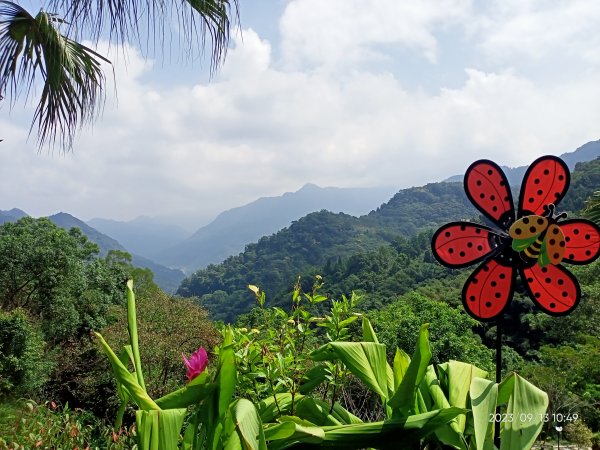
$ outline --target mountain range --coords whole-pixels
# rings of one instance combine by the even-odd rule
[[[559,156],[567,165],[572,172],[575,168],[576,164],[580,162],[590,161],[600,156],[600,140],[595,141],[591,141],[577,148],[575,151],[564,153]],[[511,185],[519,185],[523,177],[528,166],[521,166],[513,168],[505,166],[501,166],[506,175],[508,180]],[[464,175],[455,175],[443,181],[450,182],[462,182]]]
[[[388,247],[402,247],[405,239],[418,239],[420,248],[429,248],[432,230],[444,223],[459,220],[481,220],[479,212],[472,206],[465,195],[462,183],[442,182],[399,191],[387,202],[367,215],[358,217],[324,211],[309,214],[275,234],[261,238],[257,243],[248,245],[243,253],[227,258],[223,263],[198,270],[183,281],[178,291],[180,295],[200,297],[201,304],[207,307],[215,319],[233,321],[240,314],[249,310],[253,303],[247,288],[248,283],[259,286],[268,294],[272,304],[281,306],[288,301],[287,294],[299,277],[310,280],[312,275],[332,273],[332,268],[340,267],[349,274],[343,282],[350,290],[362,285],[369,291],[375,289],[373,282],[385,267],[372,267],[370,279],[362,280],[352,276],[354,272],[353,265],[372,258],[373,251]],[[572,173],[571,186],[560,205],[560,211],[576,212],[582,209],[585,201],[600,185],[600,158],[591,161],[578,163]],[[424,258],[434,261],[430,250],[426,250]]]
[[[323,188],[309,183],[297,191],[274,197],[261,198],[246,205],[222,212],[210,223],[191,234],[177,225],[167,225],[164,220],[142,217],[126,222],[95,218],[86,223],[66,213],[55,214],[49,218],[63,228],[79,227],[90,239],[99,245],[103,255],[112,249],[132,253],[134,265],[150,268],[154,272],[157,283],[167,291],[173,292],[185,276],[181,269],[188,273],[196,272],[182,284],[179,292],[186,295],[203,295],[230,288],[217,281],[200,288],[191,286],[199,279],[204,280],[210,274],[223,278],[218,272],[233,270],[227,264],[243,261],[247,272],[258,273],[257,265],[264,269],[271,268],[270,278],[275,281],[287,276],[287,266],[300,267],[323,265],[333,253],[341,257],[360,251],[372,249],[403,236],[413,236],[444,221],[468,218],[477,214],[464,195],[461,183],[451,182],[463,176],[450,178],[446,182],[429,184],[398,191],[392,188]],[[573,211],[581,208],[591,185],[600,186],[597,173],[589,170],[573,172],[573,186],[561,206]],[[573,171],[579,163],[600,157],[600,140],[583,145],[573,152],[560,155]],[[0,223],[17,220],[28,213],[15,208],[8,211],[0,211]],[[526,167],[504,168],[513,184],[519,183]],[[294,257],[294,261],[281,261],[271,253],[273,244]]]
[[[246,205],[228,210],[218,215],[214,221],[196,231],[193,235],[168,249],[154,255],[155,259],[164,265],[180,268],[189,273],[199,268],[223,261],[229,256],[242,252],[246,245],[259,239],[264,236],[270,235],[288,226],[294,221],[312,212],[324,209],[333,212],[343,212],[350,215],[359,216],[367,213],[390,198],[397,190],[393,188],[350,188],[320,187],[313,184],[307,184],[295,192],[288,192],[276,197],[264,197]]]

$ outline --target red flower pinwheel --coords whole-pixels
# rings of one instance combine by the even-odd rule
[[[555,207],[564,196],[569,186],[570,175],[567,165],[555,156],[545,156],[536,160],[526,171],[521,188],[518,208],[516,215],[509,185],[506,176],[497,164],[488,160],[478,160],[468,168],[464,180],[464,187],[468,198],[491,223],[491,227],[469,222],[452,222],[438,229],[432,239],[433,254],[440,263],[451,268],[465,267],[477,263],[481,263],[467,280],[462,290],[462,300],[465,308],[470,315],[481,321],[490,321],[499,317],[508,306],[514,292],[517,272],[521,278],[528,294],[541,309],[550,315],[559,316],[569,314],[578,304],[581,294],[579,282],[561,263],[588,264],[600,256],[600,230],[593,222],[581,219],[565,220],[566,214],[555,214]]]

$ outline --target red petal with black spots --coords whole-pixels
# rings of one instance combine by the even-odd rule
[[[547,212],[546,208],[551,204],[556,205],[564,196],[568,188],[570,180],[570,174],[567,165],[559,158],[552,156],[545,156],[534,161],[525,174],[521,188],[521,192],[519,202],[519,212],[518,217],[522,217],[530,214],[543,215]]]
[[[445,266],[454,268],[463,267],[476,263],[489,256],[495,248],[492,245],[492,230],[481,225],[467,222],[454,222],[445,225],[437,230],[432,239],[432,251],[437,260]]]
[[[489,321],[498,318],[506,308],[512,298],[514,292],[515,276],[516,272],[514,268],[501,265],[497,263],[494,259],[490,259],[478,267],[470,276],[465,284],[462,293],[462,300],[465,308],[470,315],[480,321]]]
[[[464,186],[466,194],[472,203],[487,217],[501,228],[506,229],[514,220],[514,208],[509,185],[504,173],[496,163],[488,160],[479,160],[472,164],[467,170],[464,180]]]
[[[550,264],[542,268],[540,265],[536,264],[529,268],[522,269],[521,273],[522,277],[525,282],[528,293],[534,302],[538,304],[540,308],[550,315],[559,316],[569,314],[577,305],[580,299],[581,294],[580,287],[575,277],[566,269],[560,265],[555,266]]]
[[[582,219],[576,219],[560,222],[559,225],[565,237],[566,247],[563,262],[574,264],[587,264],[597,259],[600,254],[600,230],[596,224],[590,221]]]

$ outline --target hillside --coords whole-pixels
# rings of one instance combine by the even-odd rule
[[[297,191],[286,193],[280,196],[261,198],[249,204],[223,212],[212,222],[196,231],[192,236],[176,245],[156,255],[156,260],[171,267],[178,267],[190,272],[224,260],[229,256],[241,253],[246,245],[278,231],[307,214],[324,209],[335,213],[340,212],[355,216],[366,214],[378,205],[388,200],[395,190],[390,188],[338,188],[330,187],[324,188],[311,184],[307,184]]]
[[[51,221],[62,228],[67,229],[74,227],[79,228],[89,239],[100,247],[100,255],[105,256],[111,250],[129,251],[114,239],[102,233],[73,216],[63,212],[48,217]],[[161,288],[168,292],[174,292],[184,276],[182,272],[178,270],[167,268],[139,255],[132,254],[132,264],[137,267],[146,268],[150,269],[154,274],[154,280]]]
[[[422,187],[402,190],[377,210],[359,218],[325,211],[308,215],[272,236],[264,237],[255,244],[248,245],[243,253],[229,258],[221,264],[199,270],[183,281],[178,291],[180,295],[201,297],[201,303],[209,308],[214,318],[230,321],[253,306],[253,299],[247,290],[248,283],[258,285],[265,290],[276,305],[288,301],[286,296],[299,275],[326,274],[335,281],[334,292],[347,293],[351,289],[361,289],[375,294],[367,303],[375,307],[381,306],[387,296],[400,295],[413,285],[409,280],[434,279],[445,276],[424,248],[430,244],[419,242],[420,261],[410,260],[410,247],[417,244],[406,244],[405,239],[427,240],[428,234],[418,234],[450,221],[473,218],[479,215],[467,199],[461,183],[433,183]],[[583,202],[600,184],[600,159],[578,164],[572,175],[571,187],[560,206],[560,210],[576,211],[582,208]],[[378,249],[401,249],[401,256],[386,257],[387,251]],[[397,274],[397,281],[391,282],[390,270]]]

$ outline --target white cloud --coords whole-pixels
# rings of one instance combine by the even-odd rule
[[[425,56],[439,53],[438,31],[445,26],[464,26],[472,13],[468,2],[420,2],[317,2],[306,0],[290,2],[281,22],[283,54],[288,64],[277,62],[272,50],[279,47],[248,28],[236,41],[220,74],[211,82],[186,83],[175,77],[170,85],[153,79],[153,61],[145,61],[133,48],[128,51],[127,71],[121,59],[114,64],[118,88],[118,106],[110,93],[103,117],[92,128],[79,134],[73,155],[37,155],[32,144],[23,144],[28,129],[7,117],[0,118],[4,142],[0,144],[0,210],[18,206],[34,214],[50,214],[64,209],[84,218],[99,216],[121,219],[174,212],[214,214],[266,195],[277,195],[297,188],[309,181],[322,185],[352,186],[391,185],[402,187],[421,184],[463,172],[472,161],[484,156],[509,165],[525,165],[541,154],[570,151],[589,140],[597,139],[600,120],[600,69],[592,65],[577,78],[557,81],[526,76],[517,64],[485,69],[476,61],[464,70],[464,82],[430,91],[408,89],[397,73],[377,71],[355,63],[373,57],[373,51],[390,58],[396,54],[385,45],[403,46]],[[471,46],[491,41],[512,19],[512,13],[487,10],[488,24],[471,35]]]
[[[470,15],[471,5],[470,0],[410,0],[406,1],[388,0],[293,0],[288,5],[280,21],[283,55],[286,63],[294,68],[307,64],[334,66],[340,64],[355,63],[378,58],[389,58],[389,54],[383,52],[378,46],[382,45],[411,48],[419,50],[425,58],[433,62],[437,55],[437,39],[434,33],[441,28],[458,23]]]
[[[598,26],[600,19],[600,3],[586,0],[557,1],[553,0],[497,0],[490,5],[484,16],[480,17],[479,25],[483,38],[481,46],[488,55],[505,61],[515,57],[526,57],[537,61],[548,58],[555,61],[566,57],[579,59],[587,63],[600,64],[600,30]]]

